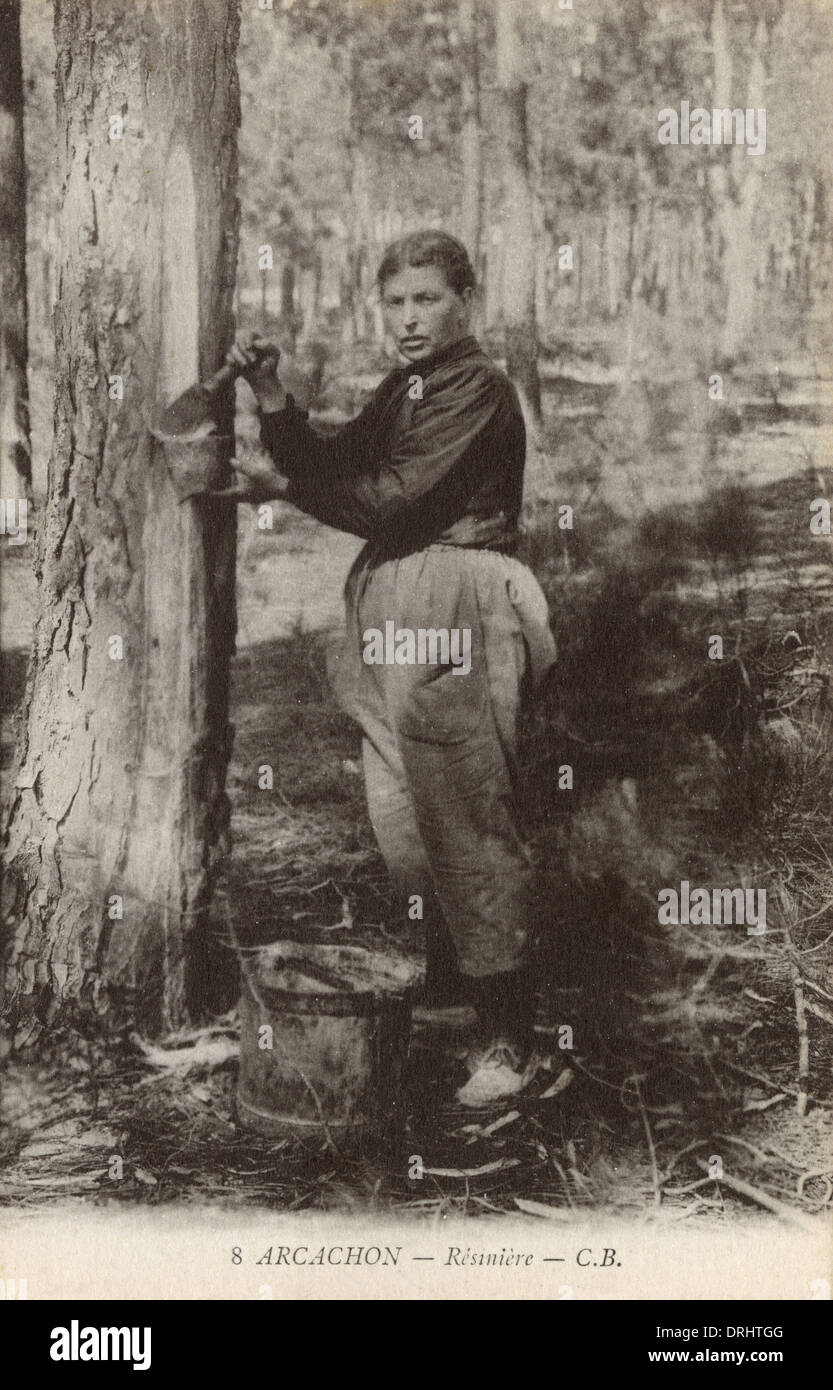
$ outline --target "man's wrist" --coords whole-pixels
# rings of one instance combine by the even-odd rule
[[[256,396],[259,410],[264,414],[271,414],[280,412],[285,408],[287,400],[286,393],[279,389],[257,389]]]

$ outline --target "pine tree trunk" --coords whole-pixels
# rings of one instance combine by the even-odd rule
[[[755,290],[754,221],[758,195],[761,190],[765,161],[758,157],[750,157],[746,148],[735,145],[732,149],[735,202],[731,242],[727,245],[726,278],[727,292],[724,355],[733,358],[749,347],[749,334],[755,330]],[[756,27],[747,82],[746,107],[757,112],[764,104],[766,75],[765,62],[767,31],[765,19],[760,17]]]
[[[358,85],[361,79],[355,46],[353,27],[355,20],[355,0],[346,0],[349,27],[342,54],[343,75],[347,98],[345,141],[345,159],[347,170],[347,238],[340,299],[345,318],[342,327],[342,337],[345,345],[352,346],[365,337],[364,308],[361,299],[362,271],[364,253],[363,238],[365,233],[366,179],[365,161],[358,128],[357,105]]]
[[[503,205],[503,323],[507,368],[535,419],[540,417],[541,408],[535,300],[535,248],[533,199],[530,176],[527,107],[527,84],[524,78],[519,30],[521,0],[496,0],[496,56],[502,132],[501,152]]]
[[[296,319],[295,298],[296,274],[294,264],[289,256],[283,262],[281,269],[280,288],[280,303],[281,333],[285,339],[291,353],[295,353],[298,324]]]
[[[604,232],[604,259],[605,315],[612,322],[619,312],[619,251],[617,240],[619,217],[618,205],[611,200],[606,210]]]
[[[753,236],[753,223],[760,179],[765,171],[765,160],[751,156],[742,145],[733,145],[727,150],[721,150],[712,171],[712,184],[721,239],[723,306],[719,359],[728,364],[734,362],[748,344],[753,322],[754,294],[754,259],[750,253]],[[732,109],[741,104],[735,91],[729,22],[723,0],[716,0],[712,13],[711,27],[714,79],[714,107]],[[763,102],[767,32],[763,18],[757,23],[747,83],[746,106],[756,110]]]
[[[4,499],[31,498],[31,460],[27,376],[26,196],[24,153],[23,94],[20,24],[20,0],[0,0],[0,179],[0,495]]]
[[[218,851],[227,847],[228,808],[224,784],[232,731],[228,722],[228,666],[234,643],[235,512],[227,502],[176,501],[161,449],[145,428],[146,411],[219,367],[232,333],[231,310],[237,247],[237,0],[183,0],[158,6],[150,0],[56,0],[57,92],[63,188],[56,326],[56,399],[48,499],[39,540],[40,607],[25,702],[21,760],[6,834],[11,928],[5,951],[7,1008],[32,1033],[67,1000],[128,1006],[137,1025],[153,1033],[200,1014],[218,973],[211,961],[208,909]],[[228,397],[220,426],[226,458],[231,453],[232,401]]]
[[[259,322],[259,329],[262,335],[268,335],[269,327],[268,282],[269,271],[264,269],[259,272],[260,276],[260,299]]]
[[[300,278],[300,291],[302,319],[299,341],[303,344],[310,343],[318,330],[320,311],[323,267],[321,253],[316,247],[312,263],[304,269]]]
[[[482,242],[484,173],[483,160],[482,121],[480,97],[480,70],[476,15],[476,0],[459,0],[459,16],[463,64],[461,84],[462,129],[461,138],[462,173],[462,215],[461,219],[462,239],[468,250],[478,281],[482,280],[483,267]]]
[[[369,175],[367,157],[358,135],[353,149],[351,195],[352,218],[351,237],[351,274],[353,282],[354,341],[363,342],[369,338],[367,299],[370,291],[371,270],[369,265],[368,252],[371,234]]]

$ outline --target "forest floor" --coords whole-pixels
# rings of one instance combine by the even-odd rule
[[[440,1104],[455,1083],[455,1048],[421,1030],[414,1035],[408,1084],[409,1128],[388,1153],[350,1159],[324,1140],[314,1149],[254,1135],[239,1127],[236,1108],[236,1012],[152,1049],[135,1037],[59,1031],[36,1051],[7,1061],[0,1115],[0,1203],[28,1209],[56,1203],[196,1203],[412,1214],[601,1211],[713,1229],[754,1211],[800,1225],[829,1211],[833,1188],[830,798],[833,770],[830,699],[831,568],[829,539],[810,535],[808,501],[820,494],[820,457],[829,457],[830,419],[732,418],[696,452],[701,485],[686,487],[693,444],[667,401],[597,411],[598,435],[554,411],[545,440],[563,498],[582,497],[574,533],[557,530],[550,497],[530,509],[525,553],[550,597],[561,663],[526,743],[535,850],[540,870],[545,970],[538,1015],[552,1028],[569,1023],[574,1046],[554,1051],[524,1098],[482,1117]],[[341,587],[357,543],[278,506],[272,532],[258,531],[253,509],[240,508],[239,626],[231,702],[236,735],[230,778],[234,850],[218,894],[219,914],[245,946],[283,937],[374,946],[419,956],[418,923],[398,923],[364,803],[357,731],[330,699],[325,672],[326,649],[341,619]],[[767,932],[755,938],[740,927],[658,925],[657,891],[685,880],[694,885],[767,888]],[[35,596],[27,562],[18,551],[5,567],[3,768],[12,765],[11,719],[22,688]],[[641,428],[646,452],[607,471],[625,433]],[[702,655],[711,633],[723,633],[727,658],[712,665]],[[575,791],[555,792],[556,769],[574,767]],[[259,790],[257,769],[266,762],[275,768],[275,789]],[[622,477],[631,478],[633,518],[622,501]],[[237,961],[226,931],[231,992]]]

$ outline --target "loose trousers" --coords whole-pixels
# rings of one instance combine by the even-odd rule
[[[480,977],[519,969],[525,964],[535,901],[534,869],[525,839],[518,761],[518,728],[524,705],[555,659],[545,597],[530,571],[519,562],[496,552],[433,545],[408,557],[373,564],[362,552],[352,569],[345,590],[347,631],[345,643],[329,659],[330,674],[338,702],[362,726],[364,770],[370,819],[396,890],[403,901],[420,895],[428,917],[438,905],[463,976]],[[465,663],[429,664],[403,659],[366,661],[372,634],[415,634],[425,630],[458,632],[455,656],[466,647],[461,634],[469,632],[470,654]]]

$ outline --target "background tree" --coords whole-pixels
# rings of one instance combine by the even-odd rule
[[[720,235],[720,273],[724,306],[720,336],[720,360],[732,363],[748,335],[753,307],[755,260],[751,254],[753,222],[760,180],[765,170],[760,157],[750,158],[742,145],[734,144],[727,150],[718,150],[711,171],[717,223]],[[742,79],[733,60],[730,26],[724,0],[716,0],[711,17],[711,39],[713,59],[713,108],[726,110],[741,105],[757,112],[765,105],[765,53],[767,45],[767,29],[764,15],[758,14],[748,46],[751,56],[743,101],[736,95]]]
[[[302,294],[317,293],[320,315],[340,342],[378,341],[381,322],[370,298],[376,261],[385,243],[406,229],[433,221],[458,224],[462,178],[460,160],[460,38],[455,9],[439,9],[428,0],[386,5],[340,0],[289,0],[282,8],[247,16],[241,51],[244,111],[242,157],[243,221],[243,282],[247,283],[253,252],[277,205],[292,204],[296,284]],[[280,64],[285,105],[279,116],[272,75]],[[422,139],[409,138],[410,118],[417,114],[423,121]],[[308,302],[300,306],[307,339],[311,330]],[[449,193],[455,206],[450,219],[446,208]],[[276,265],[274,300],[281,273]]]
[[[155,400],[170,400],[193,380],[216,369],[228,344],[236,252],[237,8],[225,0],[190,0],[160,7],[147,0],[57,0],[55,18],[62,188],[54,441],[38,557],[39,611],[23,713],[22,753],[7,833],[10,936],[5,951],[7,1004],[35,1027],[63,999],[130,998],[138,1025],[154,1031],[198,1012],[208,999],[208,910],[216,850],[224,845],[228,815],[224,783],[231,734],[227,713],[228,664],[234,641],[235,509],[222,502],[176,502],[162,454],[145,427],[145,413]],[[227,416],[219,461],[231,451]]]
[[[20,23],[20,0],[0,0],[0,127],[0,304],[3,310],[0,319],[0,493],[4,499],[31,495],[31,454],[27,373],[26,188],[24,156],[24,121]]]
[[[314,42],[303,34],[291,41],[286,19],[274,11],[251,11],[241,33],[240,68],[245,80],[242,94],[244,111],[240,146],[241,232],[238,278],[242,303],[256,313],[261,330],[277,331],[285,348],[290,347],[296,329],[304,341],[322,329],[325,295],[338,297],[330,283],[333,255],[345,193],[340,133],[344,126],[345,103],[336,72]],[[272,247],[272,269],[262,266],[261,247]],[[274,72],[281,71],[281,87],[275,87]]]
[[[459,17],[462,73],[461,78],[461,110],[462,128],[460,146],[462,179],[461,236],[468,249],[479,280],[482,280],[482,242],[484,207],[484,182],[483,129],[480,93],[480,68],[477,0],[459,0]]]
[[[496,63],[502,133],[501,156],[503,267],[502,324],[507,372],[513,377],[534,418],[540,418],[541,409],[535,292],[536,268],[533,197],[530,176],[528,103],[528,84],[524,68],[524,49],[520,28],[522,10],[518,0],[496,0]]]

